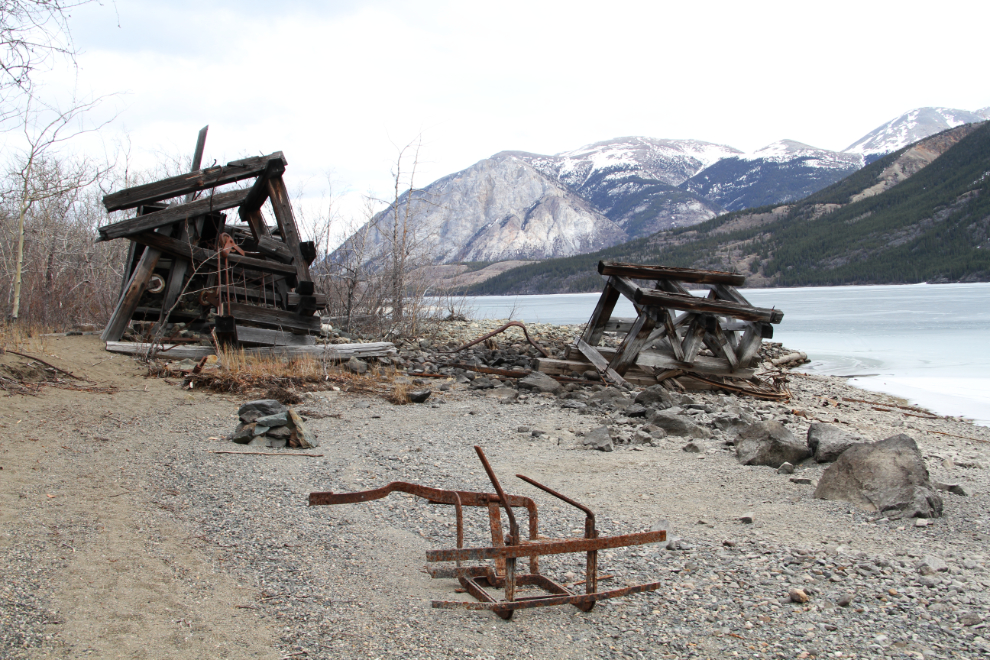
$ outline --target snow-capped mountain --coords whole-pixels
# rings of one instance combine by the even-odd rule
[[[540,259],[588,252],[670,228],[698,224],[721,213],[799,200],[840,180],[887,153],[946,129],[990,118],[990,107],[974,112],[942,108],[922,108],[906,113],[871,132],[840,153],[782,139],[748,155],[732,147],[696,140],[672,140],[643,137],[615,138],[551,156],[510,150],[480,161],[463,171],[443,177],[413,195],[418,233],[428,238],[436,262]],[[391,226],[388,212],[377,217],[370,231],[372,242],[383,245],[386,238],[378,232]]]
[[[964,124],[984,121],[990,117],[987,108],[973,112],[956,109],[936,107],[927,107],[912,110],[884,124],[861,138],[842,152],[848,154],[862,154],[868,163],[885,154],[892,152],[939,132]]]
[[[683,183],[680,188],[700,196],[727,211],[731,211],[798,200],[839,180],[863,166],[863,157],[858,154],[844,154],[814,147],[791,140],[781,140],[752,153],[724,158]]]

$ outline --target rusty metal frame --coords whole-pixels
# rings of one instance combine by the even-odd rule
[[[309,506],[359,503],[383,498],[393,492],[402,492],[423,498],[432,503],[454,506],[457,526],[457,548],[427,551],[426,558],[429,563],[454,562],[454,566],[428,566],[427,571],[432,578],[457,578],[465,591],[480,602],[448,601],[432,601],[432,608],[489,610],[506,620],[511,619],[514,610],[565,604],[571,604],[585,612],[591,611],[597,601],[658,589],[662,583],[656,582],[598,592],[598,550],[623,547],[666,541],[666,530],[660,530],[602,538],[597,532],[594,513],[587,507],[523,474],[517,477],[585,513],[585,532],[582,538],[548,539],[539,536],[536,503],[530,498],[505,493],[482,449],[474,446],[496,493],[484,493],[438,489],[405,482],[392,482],[378,489],[348,493],[314,492],[309,495]],[[539,556],[563,553],[586,552],[585,594],[577,593],[539,573]],[[464,548],[463,510],[465,506],[487,507],[492,535],[492,547]],[[528,513],[528,539],[522,539],[513,508],[525,508]],[[544,590],[546,595],[518,596],[516,592],[520,586],[535,586]],[[518,558],[528,558],[529,573],[517,574],[516,563]],[[501,509],[505,510],[509,525],[508,536],[503,532]],[[494,566],[487,564],[464,566],[461,562],[494,560]],[[505,590],[501,600],[488,589]]]

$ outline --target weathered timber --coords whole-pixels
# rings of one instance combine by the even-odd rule
[[[657,305],[670,308],[695,312],[716,314],[751,321],[758,321],[766,323],[780,323],[783,317],[783,311],[775,309],[759,308],[726,301],[714,300],[688,295],[671,294],[657,290],[646,290],[637,288],[634,301],[643,305]]]
[[[711,287],[718,299],[725,300],[744,305],[751,306],[751,303],[733,287],[725,284],[716,284]]]
[[[686,364],[692,364],[697,356],[703,342],[706,324],[706,321],[702,315],[695,315],[692,319],[685,334],[682,345],[683,361]]]
[[[677,360],[684,361],[684,353],[679,336],[676,330],[679,324],[673,318],[669,310],[665,308],[659,308],[658,313],[662,315],[662,321],[665,328],[668,341]],[[686,320],[688,316],[678,319],[682,322]]]
[[[295,221],[287,190],[281,175],[267,179],[267,183],[271,205],[282,236],[292,255],[297,278],[297,293],[306,294],[313,294],[313,286],[307,263],[300,249],[300,237]]]
[[[629,383],[619,374],[610,367],[608,361],[597,351],[595,347],[591,346],[579,337],[576,340],[576,347],[591,363],[603,376],[619,386],[628,387]]]
[[[285,171],[285,165],[282,161],[276,160],[272,160],[267,163],[265,168],[259,175],[251,189],[248,196],[242,204],[239,210],[241,218],[247,220],[246,216],[256,211],[260,210],[261,207],[269,197],[268,180],[275,177],[280,177]]]
[[[609,363],[609,367],[620,375],[624,376],[629,368],[634,364],[637,356],[647,343],[655,326],[654,320],[645,314],[641,314],[636,320],[613,357]]]
[[[315,346],[315,336],[296,334],[278,330],[238,325],[236,329],[237,341],[241,346]]]
[[[291,250],[283,243],[271,237],[261,236],[256,241],[257,250],[265,256],[275,259],[283,263],[290,264],[293,260],[293,256]]]
[[[652,369],[674,369],[708,375],[731,376],[744,379],[751,378],[755,373],[755,369],[738,368],[735,372],[725,358],[716,358],[698,355],[693,364],[688,364],[675,358],[671,352],[664,348],[642,350],[636,361],[637,366],[648,372]],[[615,348],[598,347],[599,353],[605,358],[610,359],[614,354]]]
[[[230,162],[225,166],[207,168],[163,180],[126,189],[104,196],[103,203],[108,212],[133,208],[144,204],[172,198],[191,193],[232,183],[260,175],[272,160],[280,161],[283,166],[287,164],[281,151],[269,155],[248,158]]]
[[[217,255],[215,251],[190,245],[154,232],[144,232],[131,237],[134,241],[159,250],[187,259],[192,259],[198,264],[215,265]],[[295,275],[296,269],[292,266],[273,261],[264,260],[231,253],[227,258],[228,263],[233,266],[238,266],[246,269],[283,275]]]
[[[619,290],[614,285],[613,277],[605,285],[605,286],[589,322],[582,336],[583,341],[592,346],[598,345],[605,330],[605,326],[611,316],[620,294]]]
[[[317,358],[323,358],[338,362],[347,360],[353,357],[365,358],[372,357],[386,357],[395,355],[397,351],[391,342],[375,342],[377,343],[304,346],[283,346],[248,348],[244,349],[245,354],[252,356],[274,356],[288,358],[307,356]],[[172,359],[199,358],[216,354],[212,346],[187,346],[171,344],[166,344],[158,348],[158,357]],[[111,352],[136,355],[146,355],[152,344],[132,342],[107,342],[107,351]]]
[[[736,349],[739,367],[746,368],[759,353],[762,341],[761,324],[755,323],[750,323],[748,328],[745,329]]]
[[[185,283],[185,277],[189,269],[190,264],[189,260],[176,260],[169,272],[162,309],[162,316],[159,321],[159,327],[167,322],[170,315],[170,311],[177,301]],[[208,125],[199,131],[191,168],[195,171],[200,169],[208,130]],[[193,233],[198,241],[206,217],[200,216],[193,220]],[[189,220],[182,224],[178,241],[183,242],[190,242]],[[193,201],[193,196],[190,192],[185,199],[186,204]]]
[[[138,262],[137,266],[132,273],[124,294],[120,297],[107,325],[101,335],[102,341],[119,341],[128,325],[134,311],[161,256],[161,251],[147,246]]]
[[[706,331],[705,338],[705,342],[714,355],[724,357],[729,363],[734,372],[739,366],[737,356],[728,338],[723,331],[720,325],[716,323],[710,333]]]
[[[170,206],[163,210],[146,215],[142,215],[98,228],[99,240],[103,241],[126,237],[132,237],[136,234],[200,216],[211,212],[223,210],[239,206],[249,192],[246,190],[234,190],[201,198],[192,202]]]
[[[261,307],[240,303],[230,303],[228,306],[230,315],[237,319],[239,328],[241,322],[250,323],[265,327],[288,330],[298,333],[319,333],[321,326],[319,317],[309,316],[301,316],[288,310]]]
[[[619,276],[637,279],[650,280],[677,280],[687,282],[703,284],[716,284],[743,285],[745,277],[739,274],[720,271],[711,271],[660,266],[642,265],[600,261],[598,265],[598,273],[607,276]]]
[[[590,362],[584,359],[574,359],[570,360],[549,358],[536,358],[536,370],[551,376],[567,376],[573,372],[581,373],[594,368]],[[646,387],[657,384],[651,369],[643,369],[637,366],[632,366],[623,377],[630,384]]]

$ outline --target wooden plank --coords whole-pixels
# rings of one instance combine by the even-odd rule
[[[313,286],[307,263],[301,252],[300,245],[300,237],[295,221],[289,196],[282,177],[278,176],[267,180],[269,195],[273,211],[285,244],[292,254],[297,278],[297,292],[310,295]]]
[[[717,322],[712,332],[706,332],[705,339],[706,346],[710,348],[715,356],[720,356],[726,359],[734,372],[738,367],[738,359],[734,350],[725,334]]]
[[[139,233],[178,222],[183,221],[215,211],[220,211],[239,206],[248,194],[249,190],[234,190],[204,197],[188,203],[172,205],[163,210],[146,215],[142,215],[98,228],[100,242],[125,237],[131,237]]]
[[[243,346],[315,346],[315,336],[295,334],[278,330],[237,325],[237,343]]]
[[[753,360],[758,356],[762,342],[761,324],[757,323],[750,323],[748,327],[744,330],[743,334],[739,341],[736,353],[737,353],[739,366],[744,368],[749,366]]]
[[[610,276],[614,275],[637,279],[654,280],[675,280],[694,283],[717,283],[733,285],[742,285],[745,281],[745,276],[739,274],[720,271],[714,271],[647,265],[628,264],[624,263],[600,261],[598,265],[598,272],[603,275]]]
[[[752,304],[732,286],[723,284],[716,284],[711,287],[719,299],[749,306]]]
[[[300,316],[288,310],[261,307],[240,303],[229,303],[229,313],[237,320],[239,328],[242,322],[255,324],[264,327],[269,327],[277,329],[286,329],[298,333],[320,333],[321,323],[319,317],[309,316]]]
[[[285,165],[282,161],[276,160],[271,160],[267,164],[264,170],[259,175],[251,189],[249,194],[239,209],[239,214],[242,219],[247,220],[247,216],[260,209],[265,202],[269,197],[268,180],[275,177],[280,177],[285,171]]]
[[[703,315],[695,315],[690,324],[685,334],[682,345],[683,361],[686,364],[693,364],[702,345],[704,336],[706,323]]]
[[[741,368],[734,372],[726,359],[703,356],[696,356],[694,364],[688,364],[675,358],[671,352],[665,349],[648,349],[640,352],[636,362],[637,366],[645,370],[660,369],[670,370],[674,369],[706,375],[730,376],[743,379],[751,378],[755,373],[755,369]],[[598,350],[603,357],[610,359],[614,354],[615,349],[600,347]]]
[[[636,320],[636,318],[611,318],[605,323],[604,332],[628,333],[633,324]]]
[[[391,342],[376,342],[364,344],[342,344],[332,345],[259,347],[243,349],[246,355],[262,357],[267,356],[274,356],[286,358],[303,357],[323,358],[335,361],[345,361],[353,357],[386,357],[395,355],[397,351]],[[194,346],[166,344],[159,349],[158,357],[168,359],[198,358],[216,354],[212,346]],[[106,351],[134,355],[143,355],[147,353],[151,345],[146,343],[128,342],[107,342]]]
[[[287,163],[281,151],[269,155],[253,157],[229,162],[226,166],[212,167],[142,185],[129,188],[104,196],[103,203],[108,212],[127,209],[146,204],[229,184],[261,174],[272,160],[280,161],[284,167]]]
[[[128,283],[125,293],[120,297],[108,323],[101,334],[101,340],[106,341],[119,341],[127,327],[133,313],[161,256],[161,252],[148,246],[144,251],[135,268]]]
[[[293,255],[287,246],[283,243],[271,237],[260,236],[256,241],[257,250],[267,257],[275,259],[283,263],[290,264],[293,260]]]
[[[607,360],[593,347],[588,344],[581,338],[577,338],[575,344],[577,348],[592,364],[604,377],[610,380],[619,386],[628,387],[629,383],[620,375],[610,368]]]
[[[618,300],[619,292],[614,285],[614,281],[611,277],[606,283],[595,309],[582,335],[582,340],[591,346],[597,346],[600,342],[607,323]]]
[[[193,246],[154,232],[146,232],[133,236],[132,240],[179,257],[193,260],[198,264],[215,265],[217,255],[215,251]],[[226,260],[230,265],[258,271],[286,275],[295,275],[296,270],[293,266],[231,253]]]
[[[607,365],[618,374],[624,376],[630,366],[634,365],[639,352],[643,349],[655,326],[654,320],[644,313],[639,316],[613,357]]]
[[[685,295],[673,294],[657,290],[649,290],[637,289],[635,302],[644,305],[658,305],[664,307],[695,312],[716,314],[751,321],[760,321],[766,323],[780,323],[783,317],[782,310],[759,308],[732,302],[702,298],[691,295]]]
[[[678,361],[683,361],[684,357],[684,353],[681,344],[681,340],[676,331],[677,325],[668,309],[664,308],[660,308],[660,312],[663,316],[662,320],[666,331],[666,335],[671,346],[673,353]],[[679,320],[686,321],[686,315]]]

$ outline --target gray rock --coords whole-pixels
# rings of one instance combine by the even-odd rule
[[[842,607],[849,607],[856,597],[855,593],[850,592],[843,595],[837,600],[837,604]]]
[[[697,444],[693,442],[689,442],[682,447],[682,451],[690,453],[701,453],[701,448]]]
[[[270,429],[265,435],[270,439],[277,439],[288,440],[292,433],[292,429],[287,426],[279,426]]]
[[[614,387],[609,387],[593,394],[588,400],[595,401],[604,404],[608,404],[619,410],[624,410],[634,402],[620,390]]]
[[[752,524],[755,520],[753,512],[748,512],[739,517],[741,523],[748,524]]]
[[[778,467],[777,472],[779,474],[794,474],[794,465],[788,462],[784,462]]]
[[[570,400],[561,404],[561,408],[580,410],[584,410],[588,407],[586,403],[580,401]]]
[[[814,454],[815,459],[818,463],[833,462],[847,449],[853,445],[868,442],[863,436],[849,432],[833,425],[815,422],[809,426],[807,437],[808,446]]]
[[[295,433],[295,437],[301,448],[305,449],[318,447],[319,445],[314,433],[307,429],[300,416],[295,411],[290,409],[289,416]]]
[[[469,389],[475,390],[486,389],[491,389],[495,387],[495,383],[487,377],[477,377],[470,383]]]
[[[263,435],[267,433],[269,429],[269,427],[259,424],[255,424],[253,432],[254,435],[257,436]]]
[[[241,405],[237,412],[241,421],[247,423],[254,422],[257,418],[286,411],[286,407],[278,401],[273,399],[266,399],[264,400],[256,400],[247,402]]]
[[[775,421],[769,421],[754,424],[741,431],[736,442],[737,460],[744,465],[763,465],[778,468],[785,462],[796,464],[810,456],[811,452],[805,443],[796,437],[780,423]]]
[[[490,390],[485,396],[490,399],[494,399],[502,403],[509,403],[518,399],[519,394],[518,391],[509,387],[500,387]]]
[[[938,557],[931,555],[926,555],[916,566],[917,571],[922,575],[933,575],[939,572],[947,572],[949,569],[948,565]]]
[[[285,448],[287,444],[287,440],[282,438],[272,438],[269,434],[268,438],[268,442],[267,446],[271,448]]]
[[[523,425],[516,428],[518,433],[523,433],[527,434],[531,432],[532,431],[532,427],[527,425]]]
[[[968,494],[963,487],[957,484],[950,484],[939,482],[932,482],[932,485],[938,490],[961,496],[967,496]]]
[[[793,483],[800,485],[809,485],[813,482],[810,478],[804,477],[793,477],[789,479]]]
[[[278,427],[288,425],[288,411],[278,413],[261,417],[255,420],[256,424],[270,427]]]
[[[632,418],[639,417],[645,417],[647,410],[647,408],[639,404],[634,403],[628,406],[624,411],[625,416]]]
[[[959,618],[959,623],[964,626],[969,627],[978,625],[983,622],[984,619],[977,613],[968,612],[960,615]]]
[[[843,452],[839,459],[825,470],[814,493],[815,498],[848,501],[866,510],[882,512],[890,519],[906,517],[928,518],[942,516],[943,501],[930,483],[928,471],[915,441],[907,435],[900,434],[876,443],[855,445]]]
[[[667,434],[672,435],[696,438],[710,438],[712,433],[708,430],[690,421],[685,417],[670,410],[657,410],[650,413],[648,417],[649,423],[654,426],[663,429]]]
[[[520,388],[530,390],[546,393],[557,394],[564,390],[563,386],[558,382],[546,374],[536,371],[519,380],[518,384]]]
[[[232,441],[238,444],[248,444],[254,436],[255,423],[243,423],[238,425],[238,426],[231,438]]]
[[[432,393],[431,389],[424,389],[420,390],[407,391],[407,395],[411,403],[423,403],[429,398]]]
[[[648,387],[637,395],[634,402],[648,408],[663,409],[671,407],[674,405],[669,391],[660,384]]]
[[[632,440],[633,444],[652,444],[654,439],[651,434],[641,429],[638,429],[634,432]]]
[[[361,375],[365,374],[368,370],[368,366],[366,362],[356,357],[351,357],[345,364],[346,368],[353,373]]]
[[[251,447],[267,447],[269,443],[269,438],[262,436],[256,436],[252,440],[246,444]]]
[[[585,379],[595,381],[601,381],[601,376],[595,369],[590,369],[583,372],[582,375]]]
[[[614,448],[608,426],[601,426],[589,431],[585,434],[583,443],[585,447],[602,451],[611,452]]]

